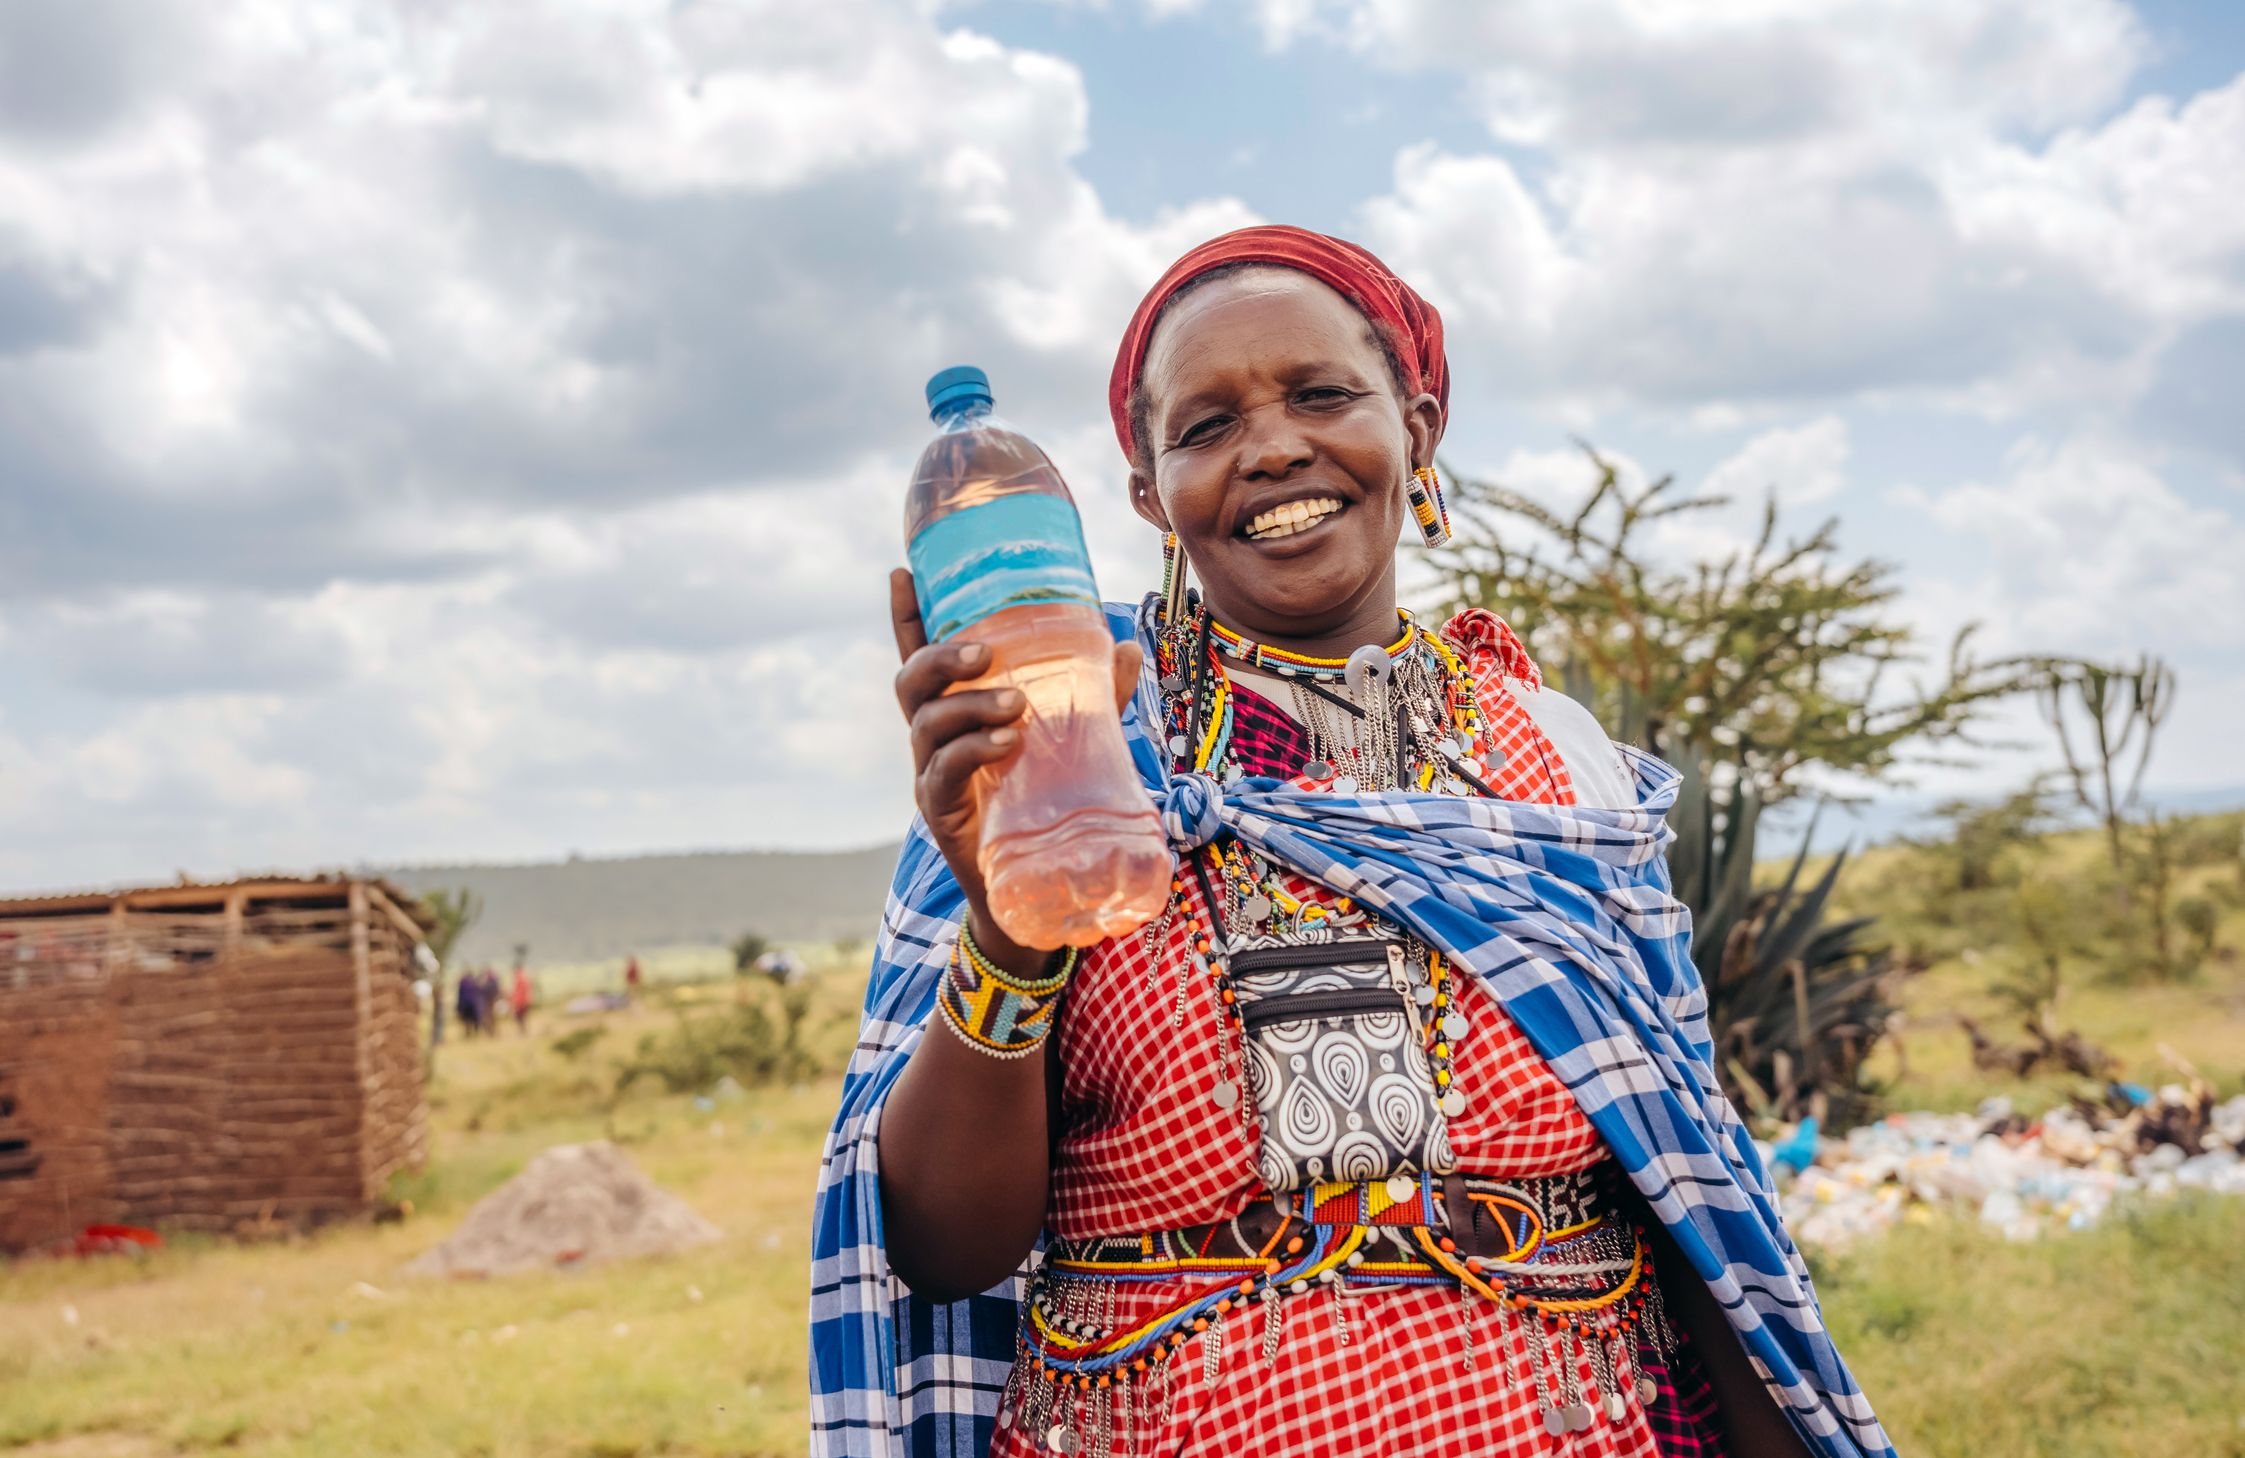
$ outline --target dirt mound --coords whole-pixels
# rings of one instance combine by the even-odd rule
[[[477,1276],[553,1268],[676,1251],[716,1240],[722,1233],[679,1200],[647,1180],[611,1142],[597,1142],[553,1147],[538,1155],[520,1175],[476,1205],[456,1233],[406,1266],[408,1275]]]

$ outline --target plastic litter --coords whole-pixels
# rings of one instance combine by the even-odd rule
[[[2031,1239],[2054,1230],[2090,1228],[2125,1199],[2166,1196],[2189,1189],[2245,1197],[2245,1094],[2218,1104],[2201,1084],[2145,1090],[2115,1087],[2104,1104],[2079,1099],[2030,1120],[2015,1113],[2007,1099],[1989,1099],[1973,1114],[1902,1113],[1831,1138],[1817,1138],[1813,1129],[1795,1129],[1784,1141],[1759,1146],[1777,1180],[1784,1214],[1795,1239],[1805,1246],[1838,1247],[1905,1222],[1922,1223],[1943,1210],[1965,1213],[2012,1239]],[[1814,1160],[1794,1173],[1805,1135],[1814,1141]]]

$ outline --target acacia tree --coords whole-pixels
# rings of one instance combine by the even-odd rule
[[[449,965],[451,955],[460,937],[479,919],[483,906],[482,899],[465,886],[452,891],[432,890],[420,898],[430,913],[435,924],[428,932],[426,943],[441,967]]]
[[[1810,767],[1865,776],[1888,772],[1905,748],[1929,758],[1942,743],[1962,745],[1987,702],[2031,686],[2038,671],[2028,660],[1977,661],[1970,651],[1971,629],[1960,632],[1930,682],[1923,676],[1916,636],[1890,612],[1898,591],[1891,566],[1875,560],[1842,561],[1832,519],[1801,536],[1782,535],[1774,500],[1767,503],[1754,541],[1708,561],[1665,563],[1643,546],[1647,529],[1662,520],[1727,504],[1725,497],[1675,497],[1673,475],[1631,488],[1610,461],[1585,445],[1596,480],[1573,508],[1554,509],[1494,481],[1457,479],[1455,540],[1435,558],[1456,607],[1481,606],[1498,611],[1524,636],[1560,686],[1618,734],[1666,757],[1695,748],[1769,804],[1797,794]]]
[[[1827,922],[1824,912],[1845,857],[1805,879],[1805,852],[1779,887],[1756,887],[1755,830],[1762,807],[1804,792],[1810,770],[1873,776],[1891,771],[1900,755],[1965,742],[1981,707],[2028,684],[2034,668],[2020,661],[1978,663],[1961,633],[1931,681],[1892,682],[1918,663],[1915,635],[1891,613],[1898,590],[1885,563],[1841,560],[1832,520],[1803,536],[1784,536],[1772,501],[1752,542],[1704,561],[1665,562],[1644,543],[1657,522],[1724,504],[1719,498],[1677,498],[1672,476],[1632,488],[1607,459],[1585,446],[1596,479],[1572,508],[1554,509],[1495,482],[1457,479],[1454,544],[1436,557],[1455,606],[1492,608],[1519,630],[1565,692],[1584,702],[1610,731],[1667,758],[1683,771],[1670,865],[1678,896],[1690,907],[1719,1068],[1731,1095],[1766,1120],[1864,1113],[1877,1093],[1866,1081],[1866,1058],[1887,1030],[1903,965],[1867,936],[1868,919]]]
[[[2082,660],[2050,660],[2039,698],[2059,744],[2075,799],[2083,809],[2097,816],[2106,831],[2108,851],[2115,873],[2125,876],[2127,866],[2122,829],[2138,802],[2155,735],[2173,704],[2176,675],[2162,660],[2146,655],[2130,666],[2110,666]],[[2077,752],[2072,724],[2083,721],[2086,753]]]

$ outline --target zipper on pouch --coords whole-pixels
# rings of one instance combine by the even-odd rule
[[[1399,1010],[1397,993],[1385,987],[1318,991],[1263,998],[1243,1003],[1241,1013],[1243,1028],[1251,1030],[1265,1023],[1303,1021],[1311,1018],[1391,1014]],[[1410,1000],[1402,998],[1402,1007],[1407,1010]]]
[[[1392,969],[1401,955],[1401,944],[1382,938],[1356,938],[1347,940],[1245,950],[1232,953],[1228,960],[1229,970],[1236,976],[1272,971],[1320,967],[1375,966],[1386,956]]]

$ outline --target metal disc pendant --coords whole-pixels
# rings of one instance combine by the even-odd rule
[[[1486,762],[1490,770],[1500,769],[1508,763],[1509,755],[1504,751],[1493,749],[1487,755]]]
[[[1462,1092],[1454,1086],[1444,1091],[1439,1102],[1439,1106],[1446,1117],[1453,1118],[1459,1117],[1465,1110],[1467,1101]]]
[[[1246,899],[1242,907],[1243,913],[1248,920],[1255,922],[1267,921],[1272,914],[1273,904],[1267,896],[1257,895]]]
[[[1649,1406],[1657,1399],[1659,1392],[1657,1385],[1650,1377],[1640,1375],[1636,1382],[1637,1393],[1642,1404]]]
[[[1568,1430],[1572,1432],[1582,1432],[1590,1427],[1593,1417],[1593,1410],[1586,1404],[1578,1402],[1569,1406],[1566,1412],[1566,1422]]]
[[[1468,757],[1458,761],[1458,768],[1466,774],[1478,776],[1484,773],[1485,767],[1479,760]]]
[[[1239,764],[1235,762],[1228,765],[1224,772],[1224,782],[1228,785],[1237,785],[1245,776],[1244,768]]]
[[[1440,1028],[1445,1038],[1453,1042],[1463,1037],[1469,1029],[1468,1021],[1460,1014],[1454,1011],[1448,1011],[1441,1020]]]
[[[1625,1417],[1626,1407],[1623,1397],[1617,1392],[1611,1392],[1607,1395],[1605,1405],[1609,1420],[1618,1422]]]
[[[1416,984],[1412,989],[1412,996],[1414,1001],[1421,1006],[1431,1006],[1436,995],[1435,989],[1429,984]]]
[[[1563,1435],[1567,1430],[1567,1421],[1557,1408],[1545,1410],[1543,1417],[1543,1425],[1547,1434],[1554,1437]]]
[[[1302,774],[1307,778],[1313,780],[1323,780],[1331,777],[1334,773],[1334,768],[1329,762],[1322,759],[1314,759],[1303,767]]]
[[[1071,1454],[1077,1451],[1080,1446],[1080,1441],[1072,1429],[1064,1424],[1055,1424],[1047,1434],[1047,1444],[1053,1451],[1063,1454]]]
[[[1356,794],[1358,788],[1358,782],[1353,776],[1343,775],[1335,779],[1331,787],[1333,793],[1344,796]]]
[[[1178,674],[1172,673],[1163,677],[1160,681],[1159,686],[1162,692],[1172,694],[1180,692],[1185,686],[1185,680]]]
[[[1352,694],[1366,694],[1373,685],[1385,685],[1393,675],[1394,665],[1380,645],[1367,644],[1354,651],[1346,662],[1343,677]]]
[[[1239,1097],[1237,1085],[1232,1082],[1227,1081],[1214,1084],[1209,1090],[1208,1101],[1219,1110],[1228,1110],[1235,1106]]]
[[[1400,1203],[1411,1198],[1418,1190],[1418,1183],[1408,1175],[1397,1174],[1389,1177],[1386,1183],[1386,1192],[1393,1201]]]
[[[1187,742],[1184,736],[1179,735],[1170,737],[1168,744],[1172,755],[1181,756],[1186,752]]]

